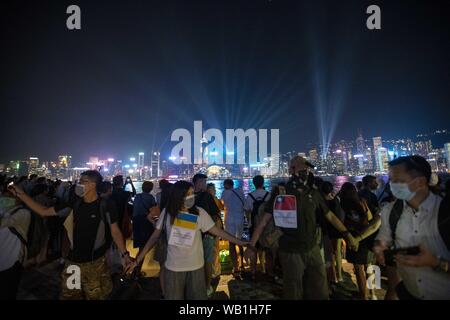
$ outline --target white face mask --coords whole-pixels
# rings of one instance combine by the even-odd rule
[[[184,207],[188,209],[192,208],[194,206],[195,202],[195,195],[189,195],[191,196],[187,196],[184,200]]]
[[[76,184],[75,189],[75,194],[79,197],[84,197],[85,193],[85,186],[82,184],[78,184],[80,183]]]
[[[414,192],[410,191],[408,183],[395,183],[391,182],[390,185],[391,191],[394,196],[399,199],[409,201],[416,195],[416,192]]]

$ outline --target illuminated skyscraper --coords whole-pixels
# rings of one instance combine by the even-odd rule
[[[318,155],[317,149],[311,149],[309,152],[309,159],[312,164],[317,165],[318,163],[319,156]]]
[[[37,173],[37,170],[39,166],[39,159],[36,157],[30,157],[29,160],[28,167],[28,171],[30,174]]]
[[[373,140],[373,148],[374,146],[373,152],[375,160],[375,162],[376,170],[381,171],[380,168],[380,164],[378,154],[378,150],[381,146],[382,148],[382,141],[381,137],[374,137]]]
[[[444,152],[446,160],[447,166],[447,171],[450,172],[450,143],[446,143],[445,145],[444,143]]]
[[[382,172],[387,172],[388,170],[388,165],[389,161],[388,156],[388,151],[386,148],[380,147],[377,150],[377,156],[379,167],[378,165],[377,171]]]
[[[154,177],[158,177],[161,176],[160,167],[160,152],[158,151],[153,151],[151,157],[150,176],[154,178]]]
[[[362,135],[361,129],[359,129],[358,132],[358,136],[356,140],[357,150],[357,154],[364,154],[365,148],[365,143],[364,139]]]
[[[140,170],[143,169],[144,165],[144,152],[139,152],[138,157],[138,167],[136,167]]]

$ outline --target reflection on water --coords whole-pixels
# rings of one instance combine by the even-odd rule
[[[345,182],[350,182],[354,183],[358,181],[362,180],[362,176],[328,176],[326,177],[322,177],[324,181],[328,181],[334,184],[336,193]],[[254,191],[255,188],[252,182],[252,179],[233,179],[235,189],[236,188],[242,188],[244,194]],[[270,192],[271,190],[271,186],[279,183],[280,182],[285,182],[288,180],[285,178],[277,178],[273,179],[265,179],[264,182],[265,189]],[[216,190],[216,195],[219,199],[223,191],[223,180],[208,180],[208,183],[214,183]],[[138,193],[142,192],[142,182],[134,182],[135,188]],[[131,191],[131,187],[127,185],[126,190]]]

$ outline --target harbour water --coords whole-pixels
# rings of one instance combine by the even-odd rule
[[[335,190],[338,191],[342,185],[346,182],[350,182],[354,183],[361,180],[363,176],[323,176],[322,179],[326,181],[330,181],[335,186]],[[254,187],[251,179],[233,179],[234,187],[242,188],[244,194],[254,191]],[[287,181],[287,178],[274,178],[270,179],[265,179],[264,184],[266,190],[271,191],[272,185],[276,185],[280,182]],[[214,183],[216,188],[216,195],[219,199],[223,191],[223,180],[208,180],[208,183]],[[138,193],[142,191],[141,190],[142,182],[134,182],[135,187]],[[383,177],[386,182],[387,177]],[[126,189],[129,190],[129,188]]]

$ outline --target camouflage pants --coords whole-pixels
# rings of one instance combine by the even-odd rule
[[[85,299],[90,300],[103,300],[107,299],[113,288],[110,271],[107,265],[105,257],[102,257],[94,261],[83,263],[76,263],[67,261],[65,269],[62,273],[61,294],[61,300],[81,300]],[[71,289],[67,283],[71,281],[70,277],[74,275],[66,269],[73,265],[78,266],[80,271],[80,277],[81,289]]]

